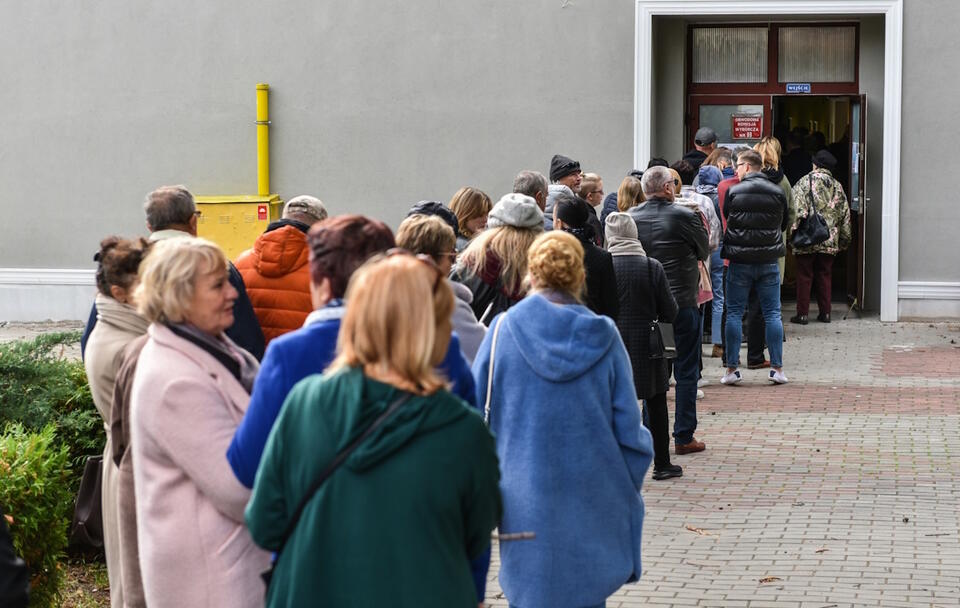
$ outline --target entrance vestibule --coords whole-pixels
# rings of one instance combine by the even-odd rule
[[[691,148],[693,135],[699,127],[708,126],[716,130],[721,147],[754,146],[762,137],[775,136],[782,146],[781,166],[791,185],[811,170],[810,158],[819,149],[827,149],[839,160],[834,175],[844,188],[850,205],[852,240],[848,252],[838,255],[834,263],[832,300],[862,310],[864,306],[865,234],[866,199],[864,195],[865,97],[859,94],[859,23],[849,21],[818,23],[687,23],[688,56],[686,86],[685,145]],[[787,254],[783,294],[787,300],[795,296],[795,259]]]

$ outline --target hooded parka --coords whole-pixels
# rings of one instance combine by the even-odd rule
[[[476,608],[477,602],[469,560],[485,552],[501,513],[498,466],[493,439],[478,413],[446,390],[427,396],[414,396],[404,403],[328,478],[305,508],[297,527],[279,557],[267,597],[267,606],[382,606],[428,608]],[[254,540],[265,549],[277,550],[291,514],[320,471],[403,393],[397,389],[366,377],[357,369],[348,369],[329,375],[308,377],[292,389],[267,445],[245,518]]]
[[[626,582],[638,579],[641,573],[641,536],[644,512],[640,489],[653,455],[651,437],[642,424],[629,358],[613,321],[576,303],[556,304],[540,293],[531,295],[502,315],[494,353],[489,423],[495,435],[501,467],[504,512],[500,533],[532,531],[536,540],[501,543],[500,583],[511,605],[525,607],[578,608],[599,604]],[[480,403],[486,402],[493,330],[483,341],[473,367]]]
[[[306,237],[307,225],[291,220],[280,220],[270,224],[265,232],[258,237],[253,247],[240,255],[235,264],[242,276],[249,297],[263,332],[266,343],[283,334],[301,327],[307,316],[313,309],[310,294],[309,249]]]

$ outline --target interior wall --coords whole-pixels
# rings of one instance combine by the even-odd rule
[[[651,155],[664,158],[671,163],[681,158],[684,153],[684,119],[686,111],[685,85],[686,79],[686,21],[682,18],[657,16],[653,18],[653,38],[654,60],[653,71],[652,132]]]
[[[879,311],[880,295],[882,194],[882,178],[884,51],[885,46],[884,17],[879,16],[860,16],[860,89],[868,98],[867,121],[866,194],[868,207],[865,249],[866,266],[865,277],[865,310]],[[653,148],[656,154],[661,154],[670,161],[680,158],[683,153],[685,98],[685,40],[687,19],[679,17],[655,17],[654,22],[654,101]],[[803,20],[810,21],[810,16],[800,16]]]

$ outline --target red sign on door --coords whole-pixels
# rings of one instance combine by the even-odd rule
[[[268,209],[267,205],[258,205],[257,211],[258,213],[258,220],[268,220]]]
[[[762,115],[732,115],[732,127],[731,131],[733,139],[759,139],[762,135]]]

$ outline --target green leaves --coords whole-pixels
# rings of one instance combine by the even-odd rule
[[[80,332],[62,332],[42,335],[32,340],[0,345],[0,504],[13,521],[10,525],[15,547],[31,568],[31,606],[57,606],[60,602],[60,580],[63,569],[60,563],[67,545],[67,531],[86,456],[101,454],[105,440],[102,420],[94,407],[83,364],[69,356],[68,347],[79,341]]]
[[[12,521],[10,528],[15,548],[31,568],[31,606],[49,606],[58,604],[61,568],[59,563],[67,544],[67,530],[74,496],[69,488],[70,472],[68,465],[69,452],[67,446],[58,444],[55,426],[49,425],[36,433],[29,432],[20,424],[10,423],[0,437],[0,502]]]
[[[39,336],[33,340],[16,342],[0,345],[0,432],[9,423],[14,422],[31,431],[38,431],[48,425],[54,425],[59,439],[69,447],[70,466],[78,473],[71,479],[71,489],[76,490],[85,457],[101,453],[105,440],[101,419],[94,406],[82,362],[66,357],[68,346],[79,341],[80,332],[58,332]]]

